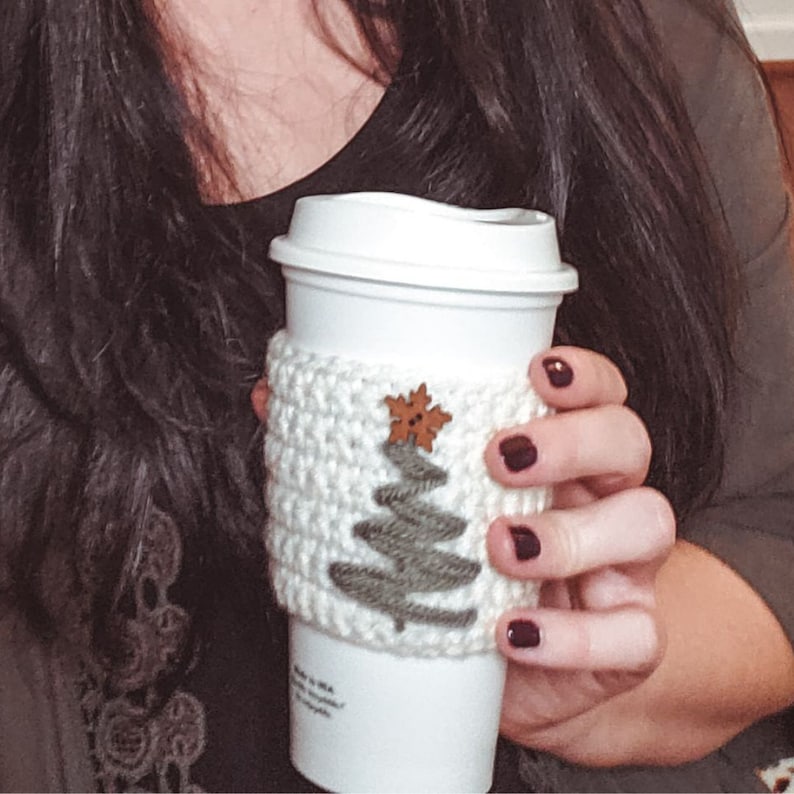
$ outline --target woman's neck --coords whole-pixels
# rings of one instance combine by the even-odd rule
[[[210,202],[246,199],[275,191],[318,168],[346,144],[371,115],[385,88],[375,77],[375,60],[358,30],[355,17],[344,0],[322,0],[321,19],[310,0],[160,0],[160,24],[180,80],[197,113],[203,115],[228,157],[236,188],[208,188]],[[205,173],[206,185],[218,184],[217,174]]]

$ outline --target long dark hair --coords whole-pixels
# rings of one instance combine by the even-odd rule
[[[170,514],[186,541],[184,603],[195,606],[207,574],[232,564],[249,564],[252,578],[263,574],[260,436],[247,404],[249,389],[261,371],[265,341],[281,319],[281,289],[272,271],[249,261],[203,206],[195,152],[211,150],[211,130],[189,107],[145,0],[20,0],[0,6],[0,228],[0,591],[45,635],[85,625],[90,645],[107,657],[119,630],[115,616],[143,533],[157,509]],[[582,287],[560,316],[559,339],[603,351],[617,362],[628,379],[632,404],[649,426],[655,449],[650,482],[667,493],[681,515],[709,497],[720,478],[736,284],[735,255],[707,191],[708,176],[676,80],[639,0],[590,3],[576,0],[350,0],[387,76],[395,75],[395,33],[404,114],[393,140],[420,164],[430,197],[468,205],[523,205],[541,208],[557,216],[565,258],[580,267]],[[731,25],[718,0],[703,3],[716,24]]]

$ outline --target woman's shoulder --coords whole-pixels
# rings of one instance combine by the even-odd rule
[[[712,99],[715,87],[730,83],[735,90],[739,81],[743,90],[750,89],[752,93],[758,93],[761,88],[751,51],[739,23],[732,0],[640,0],[657,34],[663,55],[678,73],[684,100],[696,125],[702,120]]]
[[[96,786],[92,772],[86,734],[79,704],[76,671],[66,656],[37,638],[15,612],[3,611],[0,615],[0,791],[93,791]]]
[[[676,70],[681,94],[710,174],[715,197],[732,233],[742,259],[746,262],[754,261],[779,237],[784,237],[788,203],[782,164],[780,141],[758,63],[742,30],[732,0],[641,0],[656,31],[665,60]]]

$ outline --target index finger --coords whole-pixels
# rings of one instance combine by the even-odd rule
[[[579,409],[611,404],[622,405],[627,399],[627,385],[618,367],[607,357],[593,351],[571,346],[558,346],[535,356],[530,363],[529,375],[532,386],[541,399],[549,405],[559,410]]]

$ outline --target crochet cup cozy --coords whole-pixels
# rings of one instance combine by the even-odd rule
[[[497,573],[488,562],[485,539],[489,524],[497,516],[531,514],[546,508],[549,494],[545,488],[508,489],[490,479],[482,456],[485,445],[496,431],[548,412],[529,386],[525,368],[496,379],[474,375],[452,379],[423,371],[311,353],[292,345],[284,331],[275,335],[268,348],[267,374],[270,390],[265,454],[269,515],[266,538],[275,595],[286,611],[331,635],[375,649],[413,656],[466,655],[495,648],[494,622],[507,608],[536,604],[538,584],[511,581]]]

